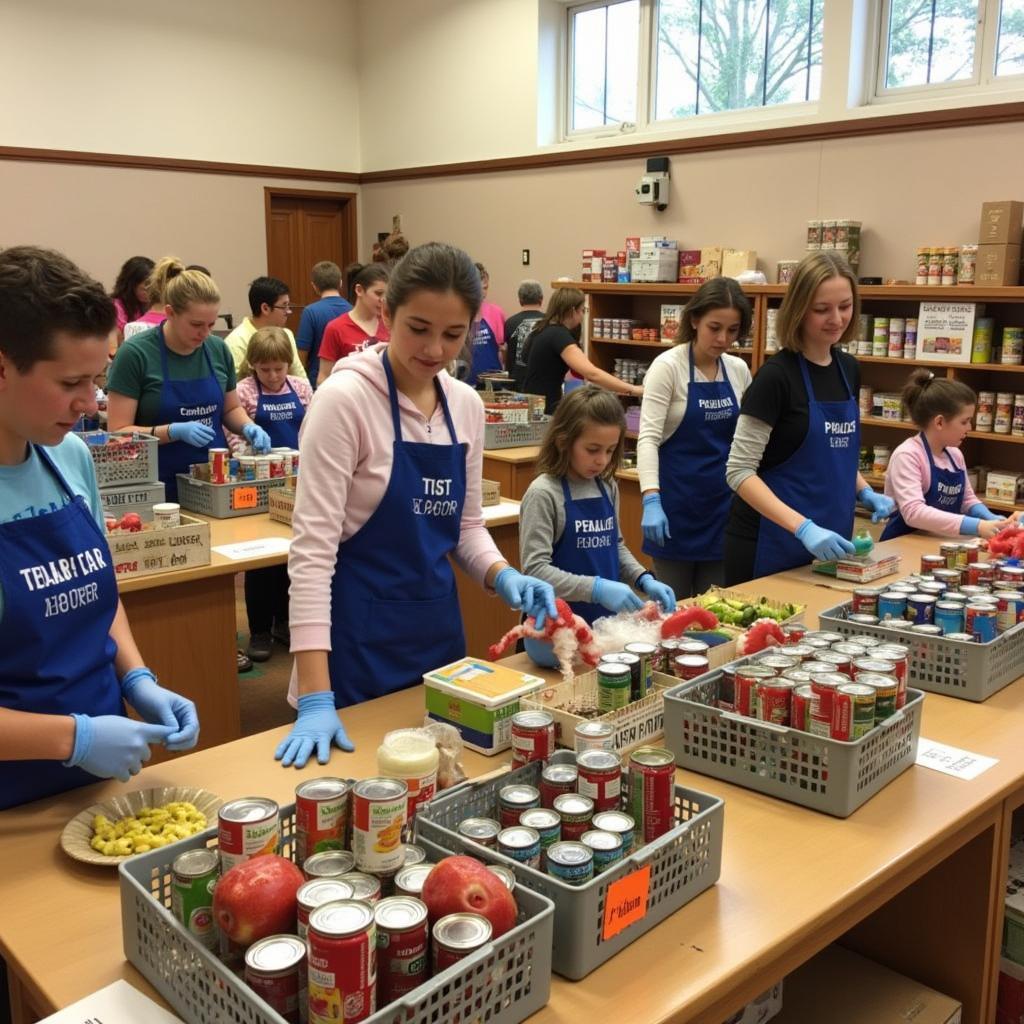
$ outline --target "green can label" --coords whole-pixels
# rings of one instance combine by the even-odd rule
[[[630,703],[631,689],[631,673],[628,666],[613,663],[599,665],[597,670],[598,688],[598,711],[603,714],[626,707]]]
[[[214,888],[218,879],[218,871],[214,869],[208,874],[196,877],[183,877],[176,874],[173,881],[171,894],[172,912],[179,922],[202,944],[212,950],[216,948],[218,939],[212,908]]]

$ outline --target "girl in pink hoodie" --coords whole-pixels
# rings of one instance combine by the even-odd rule
[[[391,341],[348,357],[316,393],[304,421],[300,445],[301,463],[289,560],[291,645],[295,660],[290,699],[299,707],[296,725],[274,754],[286,766],[304,767],[315,747],[320,764],[328,762],[332,745],[353,749],[335,710],[418,683],[424,672],[465,656],[462,621],[449,554],[469,574],[511,606],[539,619],[556,613],[551,585],[519,573],[504,561],[484,526],[480,501],[484,412],[478,396],[444,369],[463,350],[482,301],[480,278],[467,254],[451,246],[432,243],[411,250],[391,275],[383,313]]]

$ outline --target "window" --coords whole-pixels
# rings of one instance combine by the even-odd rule
[[[885,0],[880,43],[879,95],[914,88],[991,85],[1001,77],[1024,74],[1024,0]]]
[[[624,0],[572,9],[570,13],[572,48],[571,77],[572,85],[571,130],[575,131],[626,122],[636,122],[637,116],[640,0]]]

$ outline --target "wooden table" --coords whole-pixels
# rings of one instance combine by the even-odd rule
[[[989,1022],[993,1012],[1011,812],[1024,804],[1024,679],[979,705],[928,694],[923,709],[923,736],[1000,759],[996,766],[969,783],[913,766],[845,822],[685,771],[678,775],[687,786],[725,798],[724,862],[720,882],[578,984],[554,979],[550,1004],[533,1019],[539,1024],[563,1024],[615,1014],[618,1024],[719,1024],[750,999],[836,938],[964,1002],[965,1024]],[[226,798],[255,793],[290,802],[296,781],[327,772],[364,776],[373,771],[376,744],[384,730],[420,721],[422,698],[415,688],[347,710],[343,718],[358,747],[350,757],[336,753],[329,769],[282,770],[270,757],[283,728],[149,768],[129,786],[108,782],[4,813],[0,857],[4,899],[0,925],[0,949],[11,967],[15,1024],[22,1024],[122,977],[153,994],[121,954],[118,888],[115,871],[75,864],[60,851],[57,838],[65,822],[89,802],[144,785],[182,784],[207,787]],[[756,591],[809,604],[808,620],[835,599],[835,592],[806,580],[757,580]],[[939,541],[911,536],[897,541],[908,567]],[[471,776],[493,768],[501,761],[467,753],[465,763]]]
[[[500,483],[502,497],[521,500],[536,473],[536,463],[540,450],[540,445],[514,448],[487,450],[483,451],[483,477]]]

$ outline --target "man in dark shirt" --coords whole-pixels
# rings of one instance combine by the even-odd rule
[[[504,338],[506,350],[506,367],[513,377],[516,390],[522,390],[526,369],[526,364],[523,355],[526,340],[530,333],[535,322],[543,317],[543,292],[541,284],[534,280],[523,280],[518,286],[518,299],[521,309],[505,321]]]

